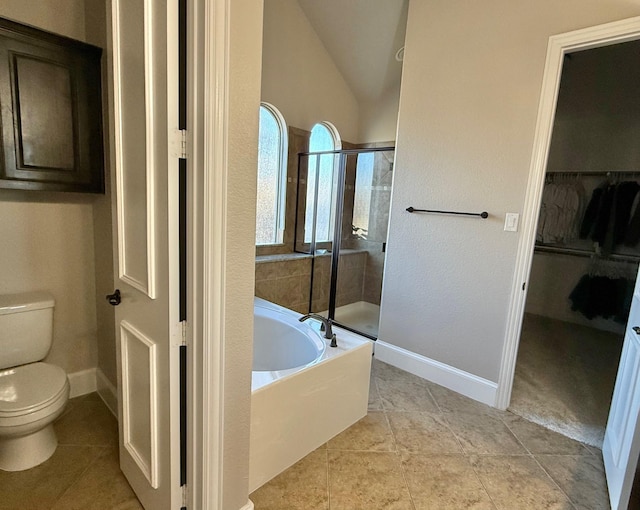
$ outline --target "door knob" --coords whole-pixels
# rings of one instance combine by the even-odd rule
[[[640,328],[639,326],[635,326],[632,328],[635,333],[639,335],[640,335]]]
[[[116,306],[120,304],[121,302],[121,294],[119,289],[116,289],[114,293],[106,295],[106,298],[112,306]]]

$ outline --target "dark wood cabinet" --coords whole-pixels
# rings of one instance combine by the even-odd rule
[[[0,188],[35,190],[90,192],[99,193],[104,192],[104,165],[103,161],[100,48],[0,18],[0,121],[1,127]]]

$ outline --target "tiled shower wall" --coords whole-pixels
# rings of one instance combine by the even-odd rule
[[[341,306],[363,300],[363,292],[367,252],[352,250],[341,251],[338,273],[336,299],[336,306]],[[312,311],[320,312],[328,309],[329,301],[331,270],[331,254],[316,256],[314,266]]]
[[[387,238],[392,181],[393,161],[389,159],[389,153],[375,153],[372,185],[370,190],[352,190],[347,196],[349,189],[345,190],[345,198],[349,197],[351,205],[345,204],[345,215],[349,210],[352,216],[342,225],[349,225],[353,216],[353,203],[355,192],[371,192],[370,213],[367,238],[361,239],[354,237],[347,228],[343,226],[343,234],[342,247],[347,248],[366,251],[365,265],[363,279],[363,289],[362,300],[379,305],[381,300],[381,294],[386,242]],[[348,167],[347,182],[347,188],[355,185],[355,174],[349,175],[356,170]],[[386,142],[360,146],[360,148],[383,147],[394,146],[394,142]]]

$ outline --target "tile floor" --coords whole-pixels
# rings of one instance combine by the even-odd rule
[[[509,413],[495,410],[385,364],[374,360],[368,416],[250,495],[256,509],[291,510],[461,509],[609,509],[600,451],[569,439]],[[118,467],[117,423],[98,396],[91,394],[70,401],[65,412],[55,424],[60,444],[52,458],[32,470],[15,473],[0,472],[0,510],[99,509],[133,510],[142,508]]]
[[[600,450],[567,438],[508,412],[501,412],[375,360],[373,365],[368,415],[250,495],[256,510],[328,509],[332,510],[423,509],[447,510],[474,509],[528,510],[543,509],[609,510],[608,498]]]
[[[118,436],[117,421],[96,393],[70,400],[64,413],[54,424],[59,442],[57,450],[48,461],[30,470],[12,473],[0,471],[0,510],[76,510],[105,510],[109,509],[134,510],[142,508],[121,472],[118,463]]]

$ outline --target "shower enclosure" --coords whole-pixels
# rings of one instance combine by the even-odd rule
[[[295,238],[295,251],[312,255],[309,311],[324,315],[343,327],[371,338],[377,338],[382,284],[388,225],[394,152],[394,147],[381,147],[304,153],[299,154]]]

